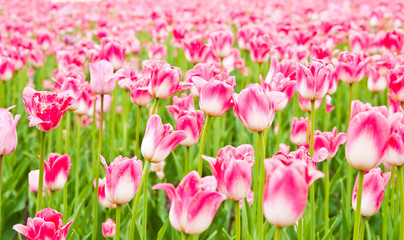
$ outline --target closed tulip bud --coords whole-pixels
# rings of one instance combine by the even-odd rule
[[[100,54],[101,58],[106,60],[112,64],[113,68],[113,70],[118,70],[123,64],[125,60],[125,49],[120,43],[116,41],[112,41],[106,38],[105,37],[102,41],[102,46]]]
[[[98,192],[98,202],[105,208],[116,208],[116,204],[112,202],[108,199],[107,200],[105,192],[106,186],[106,178],[102,178],[104,179],[99,179]],[[95,178],[94,180],[94,188],[96,185]]]
[[[62,189],[67,181],[68,176],[71,164],[70,156],[66,155],[61,155],[57,153],[50,153],[47,162],[46,160],[44,164],[45,178],[45,184],[48,189],[52,191],[57,191]]]
[[[39,170],[33,170],[29,172],[28,177],[29,188],[32,193],[38,193],[39,175]],[[43,191],[43,195],[44,197],[46,193],[45,189],[45,186],[44,186]]]
[[[91,63],[89,64],[90,70],[90,78],[91,90],[96,94],[103,95],[112,93],[115,87],[114,70],[113,65],[109,62],[105,60],[102,60],[96,63]]]
[[[290,138],[291,142],[295,145],[300,145],[307,142],[308,121],[308,118],[302,118],[304,117],[299,118],[293,117],[291,127]]]
[[[404,164],[404,124],[400,123],[398,127],[391,133],[386,146],[383,157],[383,162],[384,162],[391,166],[403,166]]]
[[[235,86],[235,76],[230,76],[226,73],[222,73],[207,81],[206,81],[201,78],[196,76],[191,78],[193,82],[197,88],[200,96],[200,107],[203,112],[213,117],[220,117],[230,109],[233,105],[232,97],[234,92]]]
[[[231,31],[225,30],[217,30],[208,34],[208,40],[211,45],[212,49],[213,52],[216,57],[221,58],[227,57],[231,52],[231,50],[233,46],[234,37]]]
[[[272,123],[274,116],[276,107],[286,96],[282,93],[273,91],[271,92],[265,93],[261,86],[257,84],[249,85],[243,90],[238,94],[233,94],[234,106],[234,111],[238,116],[242,123],[251,131],[256,132],[260,132],[266,130]]]
[[[130,98],[133,103],[140,106],[146,106],[149,104],[153,97],[149,92],[148,87],[148,82],[144,79],[142,79],[138,81],[131,87],[130,92]]]
[[[73,222],[73,219],[64,226],[63,225],[63,218],[62,214],[50,208],[46,208],[41,210],[32,218],[28,218],[26,226],[21,224],[17,224],[13,226],[14,230],[20,233],[24,236],[29,240],[34,240],[41,239],[45,240],[50,239],[54,240],[58,239],[63,240],[67,238],[69,228]]]
[[[171,203],[169,217],[172,227],[178,231],[183,232],[190,235],[199,234],[206,230],[213,220],[214,216],[222,201],[226,199],[225,195],[216,191],[217,186],[217,182],[214,177],[210,176],[202,178],[201,179],[196,171],[191,172],[185,176],[176,188],[171,184],[166,183],[153,186],[153,189],[161,189],[165,191]]]
[[[109,218],[103,223],[102,224],[102,233],[105,238],[113,238],[115,236],[116,228],[116,224],[114,220],[110,218]]]
[[[125,204],[132,200],[135,195],[139,185],[141,179],[142,171],[142,162],[135,157],[131,159],[125,157],[119,156],[108,166],[106,163],[104,158],[100,155],[100,160],[104,166],[106,173],[106,183],[105,194],[107,199],[112,202],[116,204]]]
[[[274,91],[277,92],[284,94],[284,96],[282,100],[279,104],[276,105],[275,112],[278,112],[283,110],[287,105],[293,96],[295,92],[295,89],[296,81],[292,81],[289,77],[284,77],[283,73],[278,72],[280,73],[275,74],[273,78],[270,79],[270,82],[266,82],[260,75],[260,79],[261,85],[264,90],[267,94]]]
[[[378,93],[384,91],[387,85],[387,80],[385,76],[380,75],[378,70],[374,67],[369,67],[368,70],[368,77],[367,84],[369,91],[373,92],[374,93]]]
[[[198,141],[200,136],[201,131],[204,121],[204,114],[202,111],[198,110],[194,112],[192,111],[182,111],[179,115],[176,121],[176,129],[179,130],[183,130],[187,135],[187,136],[184,140],[179,143],[182,145],[188,147],[195,145]]]
[[[0,57],[0,81],[9,81],[13,77],[15,68],[15,62],[12,58],[6,57]]]
[[[266,175],[266,180],[264,188],[263,212],[266,219],[273,225],[283,227],[294,225],[302,216],[306,206],[309,186],[317,179],[324,176],[322,172],[312,169],[303,161],[293,160],[289,162],[283,162],[276,158],[264,160]]]
[[[15,150],[17,146],[18,141],[16,127],[20,117],[18,113],[13,119],[13,115],[8,111],[14,107],[14,106],[7,109],[0,108],[0,122],[2,123],[0,126],[0,155],[8,155],[12,154]]]
[[[364,76],[369,60],[368,58],[364,58],[362,53],[361,53],[342,52],[338,57],[338,61],[336,63],[336,71],[340,80],[346,83],[351,84],[357,82],[359,82]]]
[[[226,195],[228,199],[238,201],[246,198],[251,190],[252,174],[252,168],[254,164],[254,150],[252,146],[245,144],[246,145],[241,145],[236,148],[231,146],[227,146],[220,149],[217,158],[202,156],[206,161],[208,161],[213,175],[216,179],[218,184],[218,188],[220,192]]]
[[[393,70],[389,70],[387,73],[388,84],[391,96],[395,101],[404,102],[404,66],[402,66],[398,68]]]
[[[328,90],[330,83],[330,77],[332,69],[332,65],[326,63],[320,60],[312,59],[307,67],[301,64],[297,64],[296,68],[297,90],[302,97],[308,100],[319,100],[323,98],[326,94]]]
[[[184,51],[185,56],[186,58],[190,63],[195,64],[203,62],[207,48],[207,47],[204,42],[202,37],[198,36],[195,36],[190,38],[182,40],[182,44]]]
[[[367,217],[375,215],[378,211],[382,203],[384,192],[390,178],[390,172],[383,174],[380,168],[375,168],[368,171],[366,171],[364,176],[363,183],[362,197],[361,212],[360,210],[361,215]],[[354,211],[356,211],[357,201],[358,179],[357,177],[353,190],[352,197],[352,206]]]
[[[333,132],[322,132],[318,131],[318,130],[314,132],[314,152],[315,152],[319,151],[322,147],[328,150],[328,154],[327,159],[331,159],[335,156],[338,149],[341,144],[345,143],[346,139],[346,135],[345,133],[341,133],[337,134],[337,129],[335,126],[332,131]]]
[[[237,41],[238,45],[241,50],[249,50],[250,48],[250,39],[253,37],[254,33],[254,28],[250,26],[244,26],[240,28],[238,28],[237,33]]]
[[[42,91],[37,91],[29,87],[25,87],[23,93],[23,100],[25,107],[26,111],[30,116],[28,117],[29,121],[29,127],[36,126],[40,131],[47,132],[57,127],[60,123],[62,117],[69,108],[72,101],[72,97],[65,93],[57,93]]]
[[[163,161],[171,152],[181,142],[187,138],[187,133],[181,130],[174,131],[171,125],[167,124],[163,125],[160,117],[155,114],[150,117],[147,123],[146,130],[142,143],[141,147],[141,151],[143,156],[146,160],[150,160],[151,162],[156,163]]]
[[[271,42],[268,35],[263,35],[261,36],[256,36],[252,37],[249,41],[250,47],[250,52],[251,60],[255,63],[261,64],[266,62],[269,60],[270,54],[270,42]]]

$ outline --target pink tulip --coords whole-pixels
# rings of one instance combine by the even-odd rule
[[[165,163],[166,165],[165,161],[162,161],[158,163],[151,163],[150,170],[150,171],[155,173],[158,179],[162,180],[163,179],[165,175],[163,169],[164,171]]]
[[[224,58],[228,56],[231,52],[231,50],[233,46],[234,37],[231,31],[218,29],[208,34],[208,39],[211,45],[214,55],[219,58]]]
[[[333,132],[321,132],[317,130],[314,133],[314,152],[315,152],[319,151],[322,147],[328,150],[328,154],[327,159],[331,159],[335,156],[338,149],[341,144],[345,143],[346,139],[346,135],[345,133],[341,133],[337,134],[337,129],[335,126],[332,131]]]
[[[144,159],[149,160],[154,163],[162,162],[178,144],[187,138],[187,133],[181,130],[174,131],[171,125],[167,124],[163,125],[160,116],[155,114],[150,117],[147,123],[146,130],[142,143],[141,147],[141,151]]]
[[[331,104],[332,99],[330,95],[326,95],[325,100],[325,105],[326,113],[329,113],[335,109],[336,108],[332,105]]]
[[[86,82],[83,82],[81,86],[82,88],[81,94],[78,98],[76,102],[77,107],[74,111],[75,114],[80,115],[84,115],[90,111],[91,111],[91,107],[92,107],[96,98],[94,95],[94,94],[91,89],[90,83]]]
[[[388,49],[393,52],[395,52],[400,53],[403,47],[404,43],[404,32],[400,29],[392,29],[394,30],[389,30],[386,34],[383,40],[383,45]]]
[[[183,130],[187,135],[187,136],[184,140],[179,143],[185,147],[189,147],[195,145],[199,140],[200,135],[202,127],[204,123],[204,114],[202,111],[198,110],[196,111],[183,111],[179,114],[177,119],[176,120],[176,129],[179,130]]]
[[[122,66],[124,61],[125,61],[125,49],[119,42],[104,38],[102,41],[102,46],[100,54],[101,59],[105,59],[106,61],[110,62],[113,67],[114,70],[118,70]]]
[[[269,83],[270,83],[274,80],[273,79],[278,73],[282,73],[285,78],[289,78],[292,82],[296,80],[296,64],[293,60],[287,59],[283,59],[280,63],[276,56],[272,56],[271,59],[270,67],[267,74],[265,81]]]
[[[173,48],[180,49],[182,46],[182,42],[188,35],[190,31],[188,27],[184,24],[177,24],[173,26],[172,32],[173,38],[172,38],[170,43],[175,47]]]
[[[404,125],[403,123],[399,123],[399,124],[395,130],[391,133],[386,146],[383,157],[383,162],[384,162],[391,166],[403,166],[404,164]]]
[[[104,166],[106,173],[106,181],[105,194],[107,199],[112,202],[116,204],[125,204],[132,200],[135,195],[141,180],[142,172],[142,162],[135,157],[131,159],[125,157],[119,156],[108,166],[104,158],[100,155],[100,160]]]
[[[31,49],[29,53],[29,61],[35,68],[39,68],[43,66],[44,64],[44,54],[41,50],[37,49]]]
[[[100,62],[94,63],[90,63],[89,66],[90,68],[91,88],[94,93],[97,94],[101,95],[110,94],[114,91],[115,85],[114,72],[113,74],[114,69],[112,64],[109,62],[105,60],[101,60]]]
[[[211,176],[200,178],[196,171],[192,171],[182,179],[177,188],[176,188],[171,184],[167,183],[154,185],[152,189],[161,189],[165,191],[171,203],[169,217],[172,227],[178,231],[188,234],[200,234],[208,228],[212,221],[214,216],[222,201],[226,200],[226,196],[221,193],[216,192],[217,182],[215,178]]]
[[[148,55],[149,59],[161,60],[167,58],[167,48],[165,45],[156,43],[157,44],[151,43],[149,43],[147,48],[148,50]]]
[[[398,112],[402,112],[402,109],[401,102],[397,101],[393,98],[391,94],[387,94],[388,99],[389,101],[388,106],[389,114],[392,114]]]
[[[9,111],[15,106],[5,109],[4,108],[0,108],[0,123],[1,121],[0,130],[0,155],[8,155],[12,154],[15,150],[17,146],[18,141],[16,128],[20,117],[18,113],[13,119],[13,115]]]
[[[172,100],[172,103],[173,105],[166,106],[167,109],[171,114],[174,118],[176,121],[178,118],[179,114],[183,111],[195,111],[194,100],[192,95],[188,95],[184,93],[183,93],[179,96],[181,97],[174,96]]]
[[[302,111],[307,112],[311,112],[311,101],[306,99],[299,94],[298,93],[299,107],[300,107]],[[315,110],[316,110],[320,107],[322,100],[323,99],[318,99],[320,100],[315,100]]]
[[[380,75],[378,69],[375,68],[377,67],[369,67],[368,70],[368,77],[367,84],[369,91],[373,92],[374,93],[378,93],[384,91],[387,85],[387,81],[386,77]]]
[[[373,107],[369,104],[364,104],[359,101],[353,101],[352,106],[351,119],[347,134],[346,149],[346,156],[349,164],[357,169],[366,171],[376,167],[381,163],[386,144],[389,138],[390,132],[402,117],[399,113],[396,117],[387,118],[387,111],[386,107]]]
[[[1,56],[0,57],[0,81],[7,81],[11,80],[14,74],[15,68],[15,62],[12,58]]]
[[[279,146],[279,152],[283,153],[284,154],[289,154],[290,152],[290,146],[287,145],[283,143],[280,143]]]
[[[106,197],[106,178],[102,178],[104,179],[99,179],[98,192],[98,202],[105,208],[116,208],[116,204],[112,202],[108,199]],[[95,178],[94,180],[94,188],[96,185]]]
[[[162,60],[151,60],[143,63],[143,68],[144,66],[146,72],[151,74],[149,75],[150,81],[149,87],[148,89],[150,94],[154,97],[161,99],[167,99],[171,97],[175,93],[183,91],[192,86],[188,83],[181,82],[181,70],[176,67],[172,67],[166,62]]]
[[[390,92],[392,97],[395,101],[404,102],[404,66],[400,66],[399,68],[387,71],[388,87],[389,85]]]
[[[38,193],[39,177],[39,170],[33,170],[29,172],[28,177],[29,188],[32,193]],[[45,186],[43,188],[43,195],[44,197],[46,193]]]
[[[213,175],[217,181],[219,191],[228,197],[228,199],[238,201],[246,198],[251,190],[252,174],[252,168],[254,164],[254,150],[252,146],[245,144],[246,145],[241,145],[236,148],[231,146],[227,146],[220,149],[217,158],[202,156],[206,161],[208,161]]]
[[[338,76],[339,79],[344,82],[350,84],[357,82],[359,82],[364,76],[369,60],[368,58],[364,58],[362,53],[341,52],[338,57],[338,61],[336,63],[336,69]]]
[[[254,28],[253,28],[249,26],[244,26],[240,28],[238,28],[237,33],[237,41],[238,45],[241,50],[249,50],[250,48],[250,39],[253,37],[254,33]]]
[[[265,93],[261,86],[257,84],[250,84],[243,90],[238,94],[233,94],[234,107],[234,111],[238,116],[241,121],[250,131],[257,132],[261,132],[267,129],[272,123],[274,117],[275,111],[276,106],[285,98],[285,94],[278,92],[273,92]]]
[[[291,142],[295,145],[300,145],[307,142],[308,121],[308,118],[304,118],[304,117],[299,118],[293,117],[291,127],[290,138]]]
[[[362,198],[361,211],[361,215],[367,217],[375,215],[378,211],[382,203],[384,192],[390,178],[390,172],[383,174],[380,168],[376,168],[366,171],[364,176],[363,183]],[[352,206],[354,211],[356,211],[357,201],[358,179],[357,177],[353,190],[352,197]]]
[[[269,82],[264,81],[264,80],[260,75],[260,79],[261,85],[264,90],[267,94],[272,91],[273,91],[285,94],[281,102],[276,106],[275,111],[276,112],[282,111],[287,105],[293,96],[295,92],[295,88],[296,82],[289,79],[291,78],[285,77],[282,73],[278,72]]]
[[[102,233],[105,239],[106,238],[113,238],[115,236],[116,228],[116,224],[114,220],[110,218],[109,218],[103,223],[102,224]]]
[[[269,60],[270,54],[270,43],[271,43],[270,39],[268,35],[263,35],[261,36],[255,36],[249,39],[250,49],[250,54],[251,60],[255,63],[261,64],[266,62]]]
[[[327,92],[327,95],[332,95],[337,91],[338,85],[338,74],[335,68],[331,71],[330,78],[330,83],[329,88]]]
[[[63,240],[67,238],[68,231],[70,226],[73,222],[73,219],[64,226],[63,225],[63,219],[62,214],[50,208],[46,208],[41,210],[32,218],[28,218],[26,226],[21,224],[17,224],[13,226],[14,230],[20,233],[24,236],[29,240],[34,240],[41,239],[45,240],[50,239],[54,240],[59,239]]]
[[[284,162],[276,158],[265,159],[266,180],[264,190],[263,210],[265,218],[273,225],[284,227],[290,226],[296,223],[296,221],[300,219],[306,206],[309,186],[317,179],[324,176],[322,172],[313,169],[303,161],[293,160],[289,162]]]
[[[37,31],[36,36],[37,43],[40,47],[41,49],[45,51],[49,49],[51,47],[52,41],[52,37],[50,32],[44,29],[41,29]]]
[[[153,97],[149,92],[148,87],[148,82],[144,79],[140,79],[131,87],[130,92],[130,98],[133,103],[140,106],[146,106],[149,104]]]
[[[45,179],[45,185],[49,190],[53,191],[57,191],[63,189],[67,181],[71,164],[71,161],[69,155],[61,155],[57,153],[49,153],[48,160],[44,162]]]
[[[230,76],[226,73],[222,73],[207,81],[206,81],[200,77],[195,76],[191,79],[194,84],[198,90],[200,97],[200,107],[203,112],[213,117],[220,117],[225,113],[233,106],[232,97],[235,87],[235,76]]]
[[[184,50],[185,56],[188,61],[193,64],[201,63],[204,60],[207,46],[205,45],[202,37],[198,36],[195,36],[190,38],[182,40],[182,45]]]
[[[30,120],[29,125],[30,127],[35,126],[41,131],[46,132],[50,131],[58,126],[60,122],[62,117],[71,105],[72,97],[64,93],[55,93],[43,91],[37,91],[29,87],[25,87],[23,93],[23,100],[25,107],[26,111],[30,116],[27,118]]]
[[[319,100],[323,98],[326,94],[328,90],[330,83],[330,75],[332,70],[332,66],[320,60],[312,59],[310,63],[307,67],[301,64],[297,64],[296,68],[297,90],[302,97],[308,100]]]
[[[200,63],[196,65],[195,64],[194,68],[187,71],[185,77],[185,82],[188,82],[192,83],[192,78],[195,77],[199,77],[205,81],[209,81],[210,80],[220,73],[220,69],[215,65],[209,65],[204,63]],[[194,97],[199,97],[199,93],[194,84],[191,88],[191,92]]]

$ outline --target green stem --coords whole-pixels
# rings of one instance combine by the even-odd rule
[[[352,180],[353,170],[351,166],[351,165],[348,164],[347,169],[347,180],[346,201],[346,210],[349,217],[350,211],[349,212],[350,205],[350,201],[352,194]],[[352,97],[352,92],[353,84],[349,84],[349,97],[348,116],[348,124],[347,128],[349,127],[351,111]]]
[[[74,171],[75,169],[75,196],[78,196],[79,194],[79,176],[80,166],[79,168],[80,162],[79,160],[80,156],[80,147],[81,147],[80,143],[81,135],[81,131],[82,117],[83,116],[79,115],[79,123],[77,124],[76,133],[76,151],[75,166]],[[78,201],[75,202],[78,203]]]
[[[123,137],[123,151],[126,151],[127,147],[127,141],[128,135],[127,131],[128,127],[128,93],[130,93],[126,90],[123,90],[122,101],[122,119]]]
[[[5,81],[1,81],[0,79],[1,85],[0,87],[1,91],[1,101],[0,106],[4,108],[6,108],[6,102],[5,104],[6,99],[6,95],[5,97],[6,92],[5,90],[6,86],[6,82]]]
[[[147,238],[147,215],[148,197],[148,178],[149,172],[147,167],[144,177],[144,181],[143,198],[143,205],[144,203],[143,210],[143,219],[142,223],[143,235],[142,240],[146,240]]]
[[[115,121],[116,113],[115,115],[116,97],[116,89],[114,89],[114,90],[112,93],[112,100],[110,110],[110,119],[111,121],[109,125],[110,129],[110,140],[111,152],[110,150],[111,157],[114,157],[115,155]]]
[[[360,235],[359,239],[361,240],[364,239],[365,228],[366,226],[367,221],[367,217],[362,216],[361,219],[362,217],[362,222],[360,228]]]
[[[403,166],[398,166],[397,169],[397,180],[399,187],[400,196],[401,210],[400,229],[399,239],[404,239],[404,191],[403,172]]]
[[[280,112],[277,112],[278,118],[278,132],[276,136],[276,141],[275,152],[277,152],[279,148],[279,144],[281,143],[281,131],[282,127],[281,129],[282,119],[282,111],[278,111]]]
[[[357,198],[355,215],[354,232],[354,240],[358,240],[359,238],[360,225],[360,221],[361,213],[360,215],[361,210],[362,194],[363,186],[364,172],[363,170],[359,170],[358,177],[358,183]]]
[[[3,155],[0,155],[0,236],[2,236],[2,216],[3,218],[2,211],[2,193],[1,188],[2,172],[2,167],[3,159]]]
[[[204,153],[204,149],[206,137],[209,125],[211,118],[211,116],[209,115],[207,115],[204,125],[201,135],[202,135],[202,138],[200,140],[200,151],[198,165],[198,173],[201,177],[202,175],[203,165],[203,161],[202,156]]]
[[[396,214],[397,210],[396,211],[396,206],[397,202],[395,198],[396,194],[395,178],[396,179],[397,168],[396,166],[392,166],[391,175],[389,182],[390,186],[389,185],[390,193],[390,207],[393,219],[396,219],[394,215]]]
[[[96,113],[96,104],[94,101],[93,105],[92,130],[91,128],[92,140],[92,160],[93,178],[97,177],[96,176],[96,171],[97,157],[96,155],[98,150],[96,150],[97,145],[96,144],[97,141],[96,136],[96,117],[95,119]]]
[[[57,152],[61,153],[62,151],[63,134],[63,128],[64,130],[63,125],[64,125],[63,123],[63,119],[62,119],[59,127],[58,128],[58,132],[57,147]]]
[[[150,115],[154,115],[156,112],[156,111],[158,104],[159,99],[157,98],[155,98],[155,99],[152,110],[152,114]]]
[[[70,111],[67,111],[66,114],[66,133],[65,150],[65,154],[69,154],[69,140],[70,124],[71,124],[70,119]]]
[[[186,147],[185,162],[184,171],[184,175],[186,175],[189,171],[189,159],[190,151],[190,147]]]
[[[310,233],[311,239],[315,239],[315,189],[315,183],[313,182],[309,189],[310,193]],[[314,147],[314,139],[315,119],[315,100],[311,100],[311,126],[310,131],[311,129],[310,140],[310,156],[313,157]]]
[[[240,210],[239,201],[234,201],[235,205],[235,222],[236,228],[235,226],[236,232],[236,240],[240,240],[241,238],[241,232],[240,215]]]
[[[220,62],[220,73],[224,72],[223,71],[223,58],[219,58]]]
[[[182,239],[184,240],[188,240],[189,235],[185,233],[182,233]]]
[[[63,222],[67,222],[68,216],[68,190],[67,185],[66,183],[63,189]]]
[[[135,196],[135,200],[133,205],[133,209],[131,222],[129,235],[129,239],[132,240],[134,239],[134,237],[136,221],[137,210],[140,198],[140,196],[142,192],[143,183],[146,175],[148,174],[149,168],[151,162],[147,160],[146,159],[145,165],[144,163],[142,174],[141,181],[140,181],[138,189]]]
[[[46,132],[41,132],[41,143],[40,158],[40,162],[39,171],[40,169],[39,175],[38,188],[37,199],[37,203],[36,212],[38,212],[42,209],[43,195],[43,189],[44,171],[44,167],[45,149],[45,142]]]
[[[301,217],[298,222],[298,240],[303,240],[303,217]]]
[[[263,213],[262,209],[263,201],[263,197],[265,178],[265,169],[264,165],[265,153],[265,146],[263,136],[263,132],[258,132],[259,138],[260,148],[261,163],[260,172],[260,176],[258,202],[258,214],[257,212],[258,220],[258,229],[259,239],[262,240],[264,239],[263,226]]]
[[[392,215],[393,219],[397,219],[398,218],[399,204],[399,198],[400,194],[399,187],[398,183],[399,184],[398,180],[396,181],[395,175],[398,179],[398,168],[397,166],[392,167],[394,168],[395,172],[393,180],[393,202]]]
[[[276,227],[275,238],[273,239],[277,240],[280,240],[281,238],[282,230],[283,228],[279,226]]]
[[[325,206],[324,213],[325,231],[325,234],[327,234],[329,229],[329,194],[330,190],[329,183],[329,170],[328,161],[327,158],[324,162],[324,166],[325,184],[325,198],[324,202]]]
[[[260,80],[261,66],[263,64],[259,63],[258,64],[258,71],[257,78],[257,82],[260,83]]]
[[[49,193],[49,200],[48,204],[49,208],[52,208],[53,196],[54,195],[51,190]]]
[[[118,240],[120,239],[120,227],[121,215],[121,211],[122,205],[118,204],[117,203],[116,212],[116,230],[115,239]]]
[[[16,73],[13,78],[12,80],[13,82],[13,90],[12,101],[12,105],[15,105],[16,102],[15,102],[17,98],[17,94],[18,82],[18,78],[17,73]]]
[[[99,184],[100,166],[100,160],[95,159],[97,167],[96,168],[96,177],[95,175],[96,182],[94,199],[93,204],[93,213],[94,217],[93,226],[93,231],[92,238],[93,240],[97,239],[97,234],[98,214],[98,188]],[[98,153],[97,157],[99,158],[101,154],[102,147],[102,143],[103,123],[103,115],[104,95],[101,95],[101,102],[100,121],[99,128],[98,149]],[[94,117],[95,119],[95,114]]]
[[[135,156],[139,156],[139,151],[140,145],[139,141],[140,131],[141,112],[142,106],[139,105],[138,108],[137,116],[136,129],[136,141],[135,152]]]

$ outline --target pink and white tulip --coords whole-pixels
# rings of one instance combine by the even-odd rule
[[[67,181],[68,176],[70,171],[71,161],[69,155],[61,155],[57,153],[49,153],[48,160],[44,162],[45,184],[46,188],[52,191],[57,191],[63,189]]]
[[[231,50],[233,47],[234,37],[231,31],[219,29],[208,34],[208,40],[211,45],[214,55],[219,58],[224,58],[228,56],[231,52]]]
[[[109,62],[105,60],[101,60],[100,62],[95,63],[91,63],[89,64],[90,72],[90,78],[91,90],[96,94],[103,95],[107,94],[111,94],[114,90],[115,86],[114,71],[113,65]]]
[[[337,135],[337,129],[335,126],[332,131],[333,132],[323,132],[316,130],[314,133],[314,152],[316,152],[323,148],[327,149],[328,153],[327,159],[331,159],[335,156],[338,149],[341,144],[345,143],[346,139],[346,134],[344,133],[338,133]]]
[[[11,107],[7,109],[0,108],[0,122],[2,123],[0,126],[0,155],[8,155],[12,154],[15,150],[17,146],[18,140],[16,128],[19,120],[20,116],[19,114],[15,115],[15,117],[10,113],[10,109],[14,108],[12,107]]]
[[[387,71],[388,86],[389,86],[390,93],[392,97],[395,101],[404,102],[404,66],[401,66],[401,67]]]
[[[113,238],[115,236],[116,228],[116,224],[114,220],[110,218],[109,218],[103,223],[102,224],[102,233],[105,239],[106,238]]]
[[[195,111],[194,100],[192,95],[188,95],[184,93],[183,93],[179,96],[181,97],[174,96],[172,100],[172,103],[173,105],[166,106],[167,109],[171,114],[174,118],[176,121],[178,118],[179,114],[183,111]]]
[[[199,140],[200,135],[202,127],[204,123],[204,114],[202,111],[198,110],[196,111],[183,111],[179,114],[177,119],[176,120],[176,129],[184,131],[187,135],[187,136],[184,140],[179,143],[185,147],[189,147],[195,145]]]
[[[250,39],[249,38],[250,50],[250,54],[251,60],[255,63],[261,64],[267,62],[269,59],[270,55],[270,51],[271,49],[269,44],[271,43],[270,39],[268,35],[264,35],[260,36],[255,36]]]
[[[190,38],[182,40],[182,45],[184,50],[185,56],[188,61],[193,64],[202,63],[205,57],[205,52],[206,54],[207,47],[204,42],[202,37],[198,36],[195,36]]]
[[[300,145],[307,142],[308,121],[308,118],[302,118],[304,117],[299,118],[293,117],[291,127],[290,138],[291,142],[295,145]]]
[[[362,53],[361,53],[342,52],[338,57],[338,61],[336,63],[336,69],[338,76],[339,79],[344,82],[350,84],[354,84],[352,83],[358,82],[364,77],[367,66],[369,60],[368,58],[364,58]]]
[[[123,64],[125,60],[125,57],[126,53],[125,48],[117,41],[115,41],[105,38],[102,41],[102,45],[101,49],[100,54],[101,59],[105,59],[106,61],[110,62],[113,67],[114,70],[118,70]]]
[[[116,208],[116,204],[106,198],[106,178],[104,178],[98,180],[98,201],[104,208]],[[95,178],[94,180],[94,188],[96,185]]]

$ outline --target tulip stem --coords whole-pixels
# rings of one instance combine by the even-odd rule
[[[360,226],[361,208],[362,194],[363,186],[364,172],[363,170],[359,170],[358,177],[358,181],[357,198],[355,215],[354,232],[354,240],[358,240],[360,236],[359,237]]]
[[[350,164],[348,164],[347,169],[347,180],[346,199],[346,211],[348,216],[350,216],[350,210],[349,212],[350,204],[350,199],[352,195],[352,172],[353,174],[352,170],[353,170]],[[348,116],[348,124],[347,128],[349,128],[350,118],[351,114],[352,96],[352,94],[353,84],[349,84],[349,97]]]
[[[328,161],[327,158],[324,162],[324,166],[325,184],[325,198],[324,202],[325,206],[324,212],[325,228],[325,234],[327,234],[329,229],[329,194],[330,190],[329,185],[329,170]],[[328,237],[327,238],[328,240]]]
[[[127,147],[127,139],[128,133],[127,135],[128,121],[128,92],[127,90],[123,90],[122,99],[122,119],[123,137],[123,151],[126,151]]]
[[[0,81],[1,83],[0,90],[1,88],[1,104],[0,106],[4,108],[6,108],[6,103],[5,105],[6,98],[5,96],[6,92],[5,90],[6,86],[6,82],[4,81]]]
[[[258,84],[260,82],[260,78],[261,68],[262,64],[260,63],[258,63],[258,71],[257,78]]]
[[[143,184],[145,177],[148,173],[149,166],[151,162],[147,160],[146,161],[143,167],[142,175],[140,183],[135,196],[135,200],[133,205],[133,209],[131,223],[130,228],[129,239],[132,240],[134,239],[134,235],[136,222],[137,209],[139,202]]]
[[[0,236],[2,233],[2,215],[3,217],[2,212],[2,196],[1,187],[2,171],[3,155],[0,155]]]
[[[207,115],[202,132],[202,137],[200,143],[200,150],[198,166],[198,173],[202,178],[203,161],[202,156],[204,152],[204,149],[206,137],[208,129],[209,124],[211,119],[211,116],[209,115]]]
[[[158,104],[159,99],[157,98],[156,97],[153,105],[151,116],[152,114],[153,116],[156,112],[156,111]]]
[[[275,238],[273,239],[278,240],[282,239],[281,238],[281,236],[283,228],[279,226],[276,227]]]
[[[190,147],[186,147],[185,162],[184,171],[184,175],[186,175],[189,171],[189,159],[190,151]]]
[[[13,82],[13,90],[12,101],[12,105],[15,105],[15,101],[17,93],[18,78],[17,73],[16,73],[13,78],[12,80]]]
[[[224,72],[223,71],[223,58],[219,58],[220,64],[220,73]]]
[[[136,139],[135,152],[135,156],[139,156],[139,148],[140,144],[139,143],[140,129],[141,113],[142,106],[138,105],[137,119],[136,126]]]
[[[148,195],[148,181],[149,169],[148,165],[145,173],[144,176],[144,180],[143,199],[143,215],[142,230],[143,228],[142,240],[146,240],[147,238],[147,213]],[[147,162],[149,162],[148,160]],[[146,169],[146,166],[145,167]]]
[[[96,111],[96,104],[94,100],[93,104],[93,108],[92,125],[91,133],[92,135],[92,161],[93,167],[92,165],[93,171],[93,178],[95,178],[95,176],[97,157],[96,155],[97,153],[95,149],[96,149],[96,117],[95,119]]]
[[[62,119],[59,127],[58,128],[58,133],[57,148],[57,152],[61,153],[62,152],[62,148],[63,134],[63,119]]]
[[[114,89],[114,91],[112,93],[112,100],[110,110],[110,120],[111,118],[110,127],[110,135],[111,133],[110,141],[110,145],[111,149],[110,154],[112,154],[111,158],[115,156],[115,115],[116,97],[116,89]],[[101,124],[100,126],[102,126]]]
[[[309,189],[310,193],[310,235],[310,239],[315,239],[315,189],[315,183],[313,182]],[[314,147],[314,139],[315,119],[315,100],[311,100],[311,124],[310,131],[311,131],[310,138],[310,156],[313,157]]]
[[[79,194],[79,174],[80,166],[79,168],[80,149],[81,129],[82,119],[82,115],[79,115],[79,121],[77,125],[76,132],[76,145],[77,143],[76,149],[76,153],[75,166],[74,171],[75,169],[75,196],[78,196]],[[75,205],[77,206],[78,201],[75,201],[76,204]]]
[[[398,199],[400,195],[399,187],[398,184],[400,183],[396,182],[396,175],[398,179],[398,168],[397,166],[393,166],[392,169],[393,179],[392,183],[393,188],[393,192],[392,199],[393,197],[392,210],[392,217],[393,219],[397,219],[398,217],[398,212],[399,208],[398,203],[399,200]]]
[[[42,209],[43,195],[43,187],[44,171],[44,167],[45,149],[45,142],[46,132],[41,132],[41,145],[40,156],[39,177],[38,186],[37,203],[36,212],[38,212]]]
[[[400,226],[400,230],[399,239],[404,239],[404,192],[403,173],[403,166],[398,166],[397,169],[397,180],[399,187],[400,196],[401,208],[401,215]]]
[[[120,227],[121,215],[121,211],[122,205],[118,204],[117,203],[116,212],[116,230],[115,239],[118,240],[120,239]]]
[[[303,240],[303,217],[301,217],[298,222],[298,240]]]
[[[93,240],[97,239],[97,235],[98,207],[98,189],[99,185],[100,165],[100,160],[94,159],[96,162],[96,177],[95,175],[96,182],[94,199],[93,206],[93,213],[94,217],[93,226],[93,231],[92,238]],[[103,115],[104,95],[101,95],[101,102],[100,121],[99,128],[98,149],[98,156],[96,157],[100,157],[102,148],[102,143],[103,123]],[[93,117],[95,118],[95,114]]]
[[[276,141],[275,152],[278,152],[279,148],[279,144],[281,143],[281,131],[282,127],[281,129],[282,119],[282,111],[279,111],[277,115],[278,117],[277,121],[278,123],[278,133],[276,135]]]
[[[362,222],[360,228],[360,238],[358,239],[363,240],[364,238],[365,229],[367,222],[367,217],[362,216],[361,219],[362,217]]]
[[[49,193],[49,200],[48,204],[49,208],[52,208],[53,195],[51,190]]]
[[[240,240],[241,238],[241,232],[240,215],[240,205],[239,201],[234,201],[235,203],[235,222],[236,228],[235,226],[236,232],[236,240]]]
[[[259,193],[258,198],[258,214],[257,212],[258,220],[258,230],[259,238],[260,240],[264,239],[263,228],[263,213],[262,209],[263,201],[263,197],[265,178],[265,167],[264,163],[265,155],[265,147],[263,135],[263,132],[258,132],[259,140],[260,148],[259,146],[261,156],[260,171]]]
[[[66,183],[63,189],[63,222],[67,222],[68,216],[68,190],[67,185]]]
[[[70,111],[67,111],[66,114],[66,133],[65,150],[65,154],[68,154],[69,152],[69,140],[70,124],[71,124],[70,121]]]

